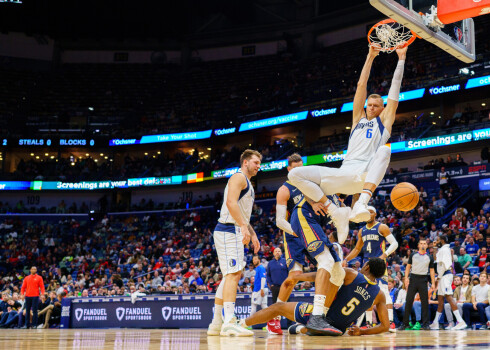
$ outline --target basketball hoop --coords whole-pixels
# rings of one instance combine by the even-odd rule
[[[415,33],[408,28],[398,23],[392,19],[386,19],[375,24],[369,31],[367,36],[369,45],[378,49],[383,52],[390,53],[394,52],[396,49],[405,47],[411,44],[417,36]]]

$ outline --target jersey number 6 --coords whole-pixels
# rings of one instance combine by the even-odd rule
[[[372,138],[372,129],[367,129],[366,132],[366,138]]]

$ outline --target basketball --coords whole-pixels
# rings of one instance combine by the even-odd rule
[[[419,201],[419,195],[418,191],[416,187],[410,183],[406,182],[403,182],[396,185],[392,190],[390,195],[393,206],[397,209],[401,211],[409,211],[415,208]]]

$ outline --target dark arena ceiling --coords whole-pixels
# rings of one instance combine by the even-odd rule
[[[209,45],[231,43],[238,38],[251,40],[276,39],[285,33],[294,34],[305,30],[325,32],[380,18],[382,15],[370,6],[368,1],[354,0],[332,1],[324,0],[152,0],[30,0],[0,0],[0,30],[4,33],[13,32],[23,32],[29,35],[38,35],[51,37],[62,45],[84,47],[94,47],[117,43],[149,45],[180,46],[183,42],[190,41],[196,42],[203,41]]]

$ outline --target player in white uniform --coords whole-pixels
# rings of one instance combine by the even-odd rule
[[[234,313],[237,289],[242,271],[245,265],[244,258],[244,246],[252,240],[255,253],[259,251],[260,245],[255,232],[250,224],[250,219],[254,201],[254,188],[249,180],[259,172],[262,156],[259,152],[252,150],[245,150],[240,157],[241,169],[230,178],[226,187],[219,219],[213,235],[215,245],[219,261],[220,270],[224,276],[216,292],[214,313],[213,320],[208,329],[207,335],[238,336],[253,336],[253,332],[239,325]]]
[[[389,147],[385,145],[390,136],[397,109],[407,47],[396,50],[399,58],[388,96],[386,108],[381,96],[373,94],[368,97],[366,111],[364,109],[367,93],[367,85],[372,64],[379,51],[371,47],[360,76],[353,104],[353,123],[346,156],[340,169],[318,166],[311,166],[299,167],[291,170],[288,175],[290,182],[299,189],[306,196],[325,205],[338,231],[339,243],[343,244],[347,237],[349,229],[349,221],[358,222],[369,221],[370,215],[367,206],[372,194],[383,178],[390,161],[391,151]],[[351,194],[362,193],[351,211],[349,207],[339,208],[333,204],[326,196],[336,193]]]

